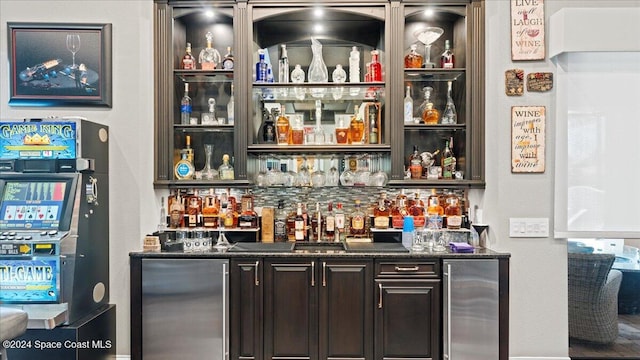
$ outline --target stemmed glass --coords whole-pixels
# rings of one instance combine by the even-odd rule
[[[380,187],[385,186],[388,180],[388,176],[386,172],[383,170],[382,165],[382,155],[378,153],[377,158],[376,167],[375,171],[370,177],[370,185],[372,186],[376,186]]]
[[[305,186],[309,186],[311,183],[311,175],[309,170],[307,160],[304,156],[303,161],[303,162],[296,176],[295,185],[304,187]]]
[[[340,180],[340,184],[343,186],[354,186],[355,174],[355,172],[351,170],[350,161],[348,155],[345,155],[345,165],[349,164],[342,173],[339,178]]]
[[[430,52],[431,44],[437,40],[444,32],[443,28],[433,27],[426,27],[428,28],[421,29],[415,32],[414,35],[421,43],[425,45],[425,52],[423,68],[432,68],[436,65],[430,61]]]
[[[79,51],[80,47],[80,36],[81,35],[72,33],[73,34],[67,34],[66,39],[66,46],[68,50],[72,53],[72,68],[74,69],[77,67],[75,63],[75,54]]]
[[[260,170],[259,171],[257,175],[256,173],[255,182],[256,186],[261,187],[265,187],[268,185],[267,180],[266,162],[264,160],[262,155],[259,155],[258,159],[259,165]]]
[[[357,166],[355,174],[354,185],[360,185],[364,186],[369,185],[370,181],[370,175],[371,173],[368,166],[369,161],[368,160],[368,155],[366,154],[362,156],[357,160]]]
[[[326,177],[325,175],[323,163],[321,159],[315,159],[316,166],[314,171],[311,175],[311,181],[312,187],[321,187],[325,185],[325,181]]]
[[[268,172],[266,176],[267,180],[266,181],[269,186],[280,185],[282,185],[283,180],[282,173],[280,170],[280,166],[279,161],[276,161],[276,159],[272,158],[269,162],[271,165]]]
[[[340,176],[338,169],[336,168],[335,161],[335,157],[331,156],[331,166],[329,170],[325,175],[326,177],[325,182],[325,186],[339,186]]]

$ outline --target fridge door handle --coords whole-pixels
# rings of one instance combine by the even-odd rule
[[[450,325],[451,319],[451,264],[445,264],[445,270],[443,273],[443,277],[445,278],[446,296],[445,303],[446,309],[445,320],[446,328],[444,331],[444,335],[445,337],[444,342],[445,348],[443,352],[443,358],[446,360],[451,360],[451,323]]]
[[[228,285],[228,277],[227,262],[222,264],[223,269],[222,274],[222,332],[222,351],[223,359],[227,360],[229,359],[228,342],[228,331],[227,333],[228,325],[228,315],[227,317],[228,297],[229,292]]]

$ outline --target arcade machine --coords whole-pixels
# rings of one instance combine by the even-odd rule
[[[102,359],[115,354],[115,305],[109,305],[109,224],[108,127],[79,118],[63,119],[0,121],[0,305],[19,307],[29,314],[27,333],[21,339],[32,344],[8,349],[8,357],[14,359]]]

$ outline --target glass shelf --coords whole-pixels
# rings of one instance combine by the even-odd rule
[[[449,125],[437,124],[432,125],[420,124],[404,124],[405,130],[426,130],[430,129],[435,130],[466,130],[466,124],[453,124]]]
[[[218,83],[223,82],[233,83],[233,70],[227,70],[217,69],[215,70],[174,70],[174,74],[184,82]]]
[[[404,69],[405,77],[406,81],[455,81],[461,76],[465,74],[465,69],[458,68],[450,69],[421,69],[406,68]]]
[[[219,125],[200,125],[202,124],[195,125],[191,125],[173,124],[175,130],[180,130],[184,133],[208,132],[234,132],[234,125],[225,125],[227,124]]]
[[[336,145],[332,144],[326,145],[284,145],[280,146],[276,145],[260,144],[255,145],[249,145],[247,149],[248,153],[263,154],[267,153],[282,154],[339,154],[362,153],[373,152],[380,153],[391,152],[391,146],[383,144],[381,145],[370,144],[362,145]]]

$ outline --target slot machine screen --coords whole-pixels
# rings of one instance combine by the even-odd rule
[[[0,212],[0,230],[28,230],[32,229],[51,230],[60,230],[61,220],[65,212],[66,201],[71,190],[69,181],[63,180],[7,180],[3,185]]]

